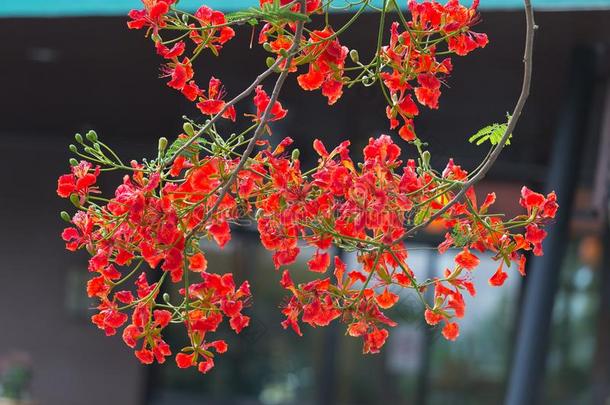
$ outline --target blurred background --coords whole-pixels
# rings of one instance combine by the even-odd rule
[[[57,177],[67,171],[68,146],[75,133],[93,129],[125,159],[156,155],[156,141],[161,135],[173,139],[181,130],[181,115],[200,118],[192,105],[158,79],[160,61],[141,32],[127,31],[125,12],[141,5],[135,0],[0,0],[0,321],[0,399],[0,404],[65,405],[317,404],[324,405],[424,404],[610,404],[610,234],[608,230],[610,149],[610,0],[535,0],[538,28],[532,94],[512,143],[478,189],[481,194],[494,190],[498,195],[497,209],[510,214],[519,212],[519,190],[523,184],[540,191],[557,190],[561,209],[545,246],[545,257],[529,259],[528,276],[522,279],[513,270],[505,287],[493,290],[486,281],[496,268],[487,256],[474,277],[480,294],[466,312],[459,341],[449,344],[423,322],[421,307],[413,297],[404,296],[390,315],[399,322],[380,356],[361,356],[361,341],[346,336],[341,324],[322,329],[305,328],[302,339],[281,328],[279,276],[254,232],[236,231],[233,242],[222,251],[209,247],[210,270],[234,272],[239,280],[249,278],[256,298],[251,327],[239,336],[226,333],[230,349],[208,376],[175,368],[173,360],[162,366],[142,367],[119,337],[107,338],[89,322],[91,302],[85,297],[86,255],[68,254],[59,236],[64,226],[57,213],[69,207],[55,195]],[[431,144],[433,164],[442,169],[451,156],[465,168],[474,169],[487,151],[465,141],[481,127],[504,120],[520,93],[525,22],[520,0],[481,0],[482,22],[475,30],[488,33],[491,45],[464,58],[454,58],[455,70],[441,99],[440,111],[424,111],[417,121],[418,136]],[[292,136],[307,160],[315,136],[330,146],[349,138],[356,152],[373,136],[388,132],[384,100],[376,89],[353,88],[330,110],[319,93],[303,93],[291,79],[280,100],[292,113],[274,128],[275,137]],[[239,92],[264,68],[264,52],[249,45],[252,30],[243,27],[218,58],[200,58],[199,78],[203,83],[210,74],[220,75],[230,95]],[[441,273],[453,255],[438,256],[432,248],[443,236],[425,232],[409,243],[411,267],[423,278]],[[342,36],[342,42],[366,55],[374,51],[378,15],[368,14]],[[229,11],[252,5],[252,1],[206,1],[209,6]],[[333,15],[335,27],[350,17],[339,13]],[[295,273],[306,277],[305,262],[295,265]],[[198,1],[182,1],[187,9],[197,7]],[[101,185],[113,188],[115,178]],[[404,143],[405,158],[412,155]]]

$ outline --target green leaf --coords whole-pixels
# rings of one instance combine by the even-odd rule
[[[429,208],[427,207],[423,208],[417,212],[414,218],[414,225],[417,226],[422,225],[420,224],[424,223],[428,216],[429,212]]]
[[[465,235],[461,230],[457,224],[452,230],[451,235],[454,241],[454,246],[457,247],[461,247],[465,246],[470,242],[470,238],[469,235]]]
[[[478,131],[478,132],[469,138],[469,143],[474,143],[478,146],[484,143],[489,141],[493,146],[499,144],[507,130],[508,126],[508,121],[510,121],[511,117],[510,115],[507,115],[507,122],[502,124],[496,123],[487,126]],[[507,146],[511,144],[510,140],[512,137],[511,133],[506,143]]]
[[[308,15],[292,11],[291,8],[294,5],[281,6],[280,1],[274,1],[276,2],[263,4],[262,8],[251,7],[245,10],[227,14],[227,22],[242,21],[251,25],[256,25],[259,21],[263,20],[273,24],[278,24],[287,22],[308,21],[310,20]]]
[[[172,143],[167,151],[166,156],[169,157],[174,157],[178,150],[182,148],[188,141],[189,143],[190,138],[178,138]],[[188,158],[192,157],[196,152],[200,150],[200,142],[202,142],[198,139],[194,142],[187,148],[179,154]]]

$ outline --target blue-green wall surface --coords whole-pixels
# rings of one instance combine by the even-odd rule
[[[117,15],[125,14],[129,10],[135,8],[141,8],[141,3],[137,0],[0,0],[0,17],[39,16],[43,17],[72,16]],[[543,9],[588,9],[592,8],[601,9],[610,9],[610,0],[532,0],[534,6]],[[213,8],[225,11],[233,11],[258,5],[258,0],[181,0],[180,4],[183,9],[195,9],[200,5],[205,4]],[[481,9],[513,9],[522,7],[522,0],[481,0]],[[463,4],[468,4],[471,0],[465,0]],[[408,0],[401,0],[406,4]]]

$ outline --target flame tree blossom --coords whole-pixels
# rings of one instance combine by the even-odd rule
[[[527,254],[542,255],[545,227],[555,216],[558,209],[556,193],[544,195],[523,187],[518,201],[524,212],[511,220],[492,210],[497,196],[491,192],[479,203],[479,196],[469,184],[480,168],[470,172],[451,159],[441,171],[430,166],[430,154],[416,135],[414,121],[421,108],[439,109],[442,90],[452,70],[451,54],[462,56],[487,45],[487,36],[471,30],[480,19],[475,0],[470,8],[451,0],[443,5],[435,1],[408,1],[409,19],[402,14],[391,25],[380,24],[378,47],[368,63],[360,60],[359,52],[342,44],[340,37],[370,5],[365,1],[346,25],[336,28],[328,24],[304,30],[305,24],[314,24],[314,15],[327,12],[321,0],[278,1],[260,0],[260,8],[229,16],[203,5],[193,14],[180,12],[173,0],[143,0],[144,9],[129,12],[128,28],[146,31],[161,61],[161,75],[168,87],[181,93],[205,119],[187,119],[173,143],[161,136],[156,157],[125,162],[93,132],[75,136],[70,172],[58,178],[57,195],[73,203],[76,213],[60,215],[69,224],[61,234],[69,251],[84,249],[89,253],[87,295],[96,301],[96,311],[90,320],[107,335],[120,334],[141,364],[162,363],[171,357],[179,368],[195,368],[204,375],[213,368],[218,356],[229,351],[229,344],[215,336],[222,323],[238,334],[248,327],[253,296],[248,281],[209,265],[202,240],[224,248],[231,242],[234,228],[244,219],[255,221],[262,246],[271,253],[279,284],[287,293],[281,305],[282,326],[301,336],[306,327],[325,327],[334,322],[343,324],[348,335],[361,339],[363,353],[379,353],[396,323],[391,311],[409,291],[421,299],[423,319],[451,342],[460,336],[459,322],[466,314],[465,294],[476,295],[472,274],[479,269],[481,253],[491,253],[498,266],[487,284],[499,288],[516,272],[524,276]],[[385,113],[399,137],[387,135],[371,137],[360,153],[352,153],[349,140],[333,146],[314,138],[311,150],[318,157],[314,167],[304,168],[289,136],[272,140],[271,124],[289,116],[278,96],[284,80],[290,76],[305,91],[320,90],[330,106],[339,102],[343,92],[355,85],[379,83],[388,103]],[[206,88],[199,85],[195,62],[205,52],[217,57],[238,32],[231,27],[248,23],[258,30],[259,45],[268,53],[267,68],[246,90],[232,97],[219,78],[210,75]],[[437,252],[452,256],[452,265],[431,279],[418,279],[410,266],[408,231],[429,224],[445,234]],[[125,175],[114,189],[104,193],[97,181],[106,171],[120,171]],[[303,254],[314,280],[302,283],[290,267]],[[186,340],[173,348],[164,339],[167,328],[183,327]],[[357,263],[351,268],[336,255],[337,248],[355,252]],[[403,147],[416,146],[418,158],[403,160]],[[273,89],[263,83],[270,75],[280,73]],[[232,129],[227,132],[215,125],[222,118]],[[175,294],[162,293],[168,284],[174,285]],[[427,303],[424,293],[432,289],[434,299]],[[390,17],[388,10],[382,9],[382,21]]]

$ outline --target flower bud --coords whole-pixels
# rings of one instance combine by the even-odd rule
[[[293,161],[298,160],[300,156],[300,150],[298,149],[294,149],[292,152],[292,153],[291,157]]]
[[[268,52],[272,52],[273,51],[271,45],[267,42],[266,41],[263,45],[263,49]]]
[[[164,301],[164,302],[168,303],[170,300],[170,295],[168,293],[164,293],[162,297]]]
[[[266,60],[266,65],[269,69],[270,68],[274,65],[275,61],[275,59],[271,57],[267,57]]]
[[[424,151],[422,154],[422,163],[425,168],[427,168],[429,167],[431,155],[429,151]]]
[[[79,164],[78,160],[74,158],[70,158],[69,160],[69,164],[72,166],[77,166]]]
[[[71,203],[77,208],[81,208],[80,200],[79,199],[78,194],[71,194],[69,200],[70,198]]]
[[[354,63],[358,63],[359,61],[359,54],[357,50],[356,49],[352,49],[349,53],[349,55],[351,59]]]
[[[191,137],[195,135],[195,133],[193,125],[189,122],[185,122],[183,125],[183,129],[186,134]]]
[[[168,143],[168,142],[167,138],[163,137],[162,136],[159,140],[158,145],[158,150],[160,154],[164,154],[162,153],[166,150]]]
[[[81,144],[83,143],[83,138],[81,134],[76,132],[75,137],[76,142],[77,142]]]
[[[71,218],[69,214],[66,211],[62,211],[60,214],[61,219],[65,221],[66,222],[71,223]]]
[[[78,150],[76,146],[77,145],[71,144],[69,145],[69,149],[72,153],[76,153]]]
[[[86,134],[86,139],[93,143],[99,142],[98,141],[98,137],[96,132],[92,130]]]

